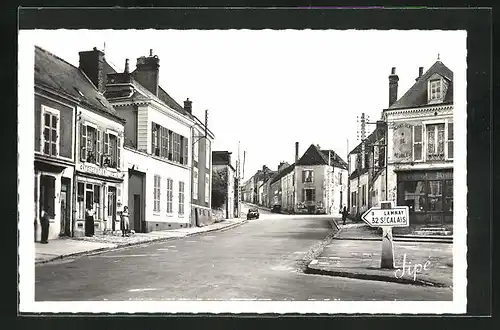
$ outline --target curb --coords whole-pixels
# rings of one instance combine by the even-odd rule
[[[105,252],[113,250],[118,250],[134,246],[144,245],[154,243],[171,240],[175,240],[187,237],[195,236],[210,232],[219,231],[225,231],[244,224],[248,222],[248,220],[245,220],[225,227],[208,230],[176,237],[163,237],[147,241],[134,242],[117,245],[113,247],[107,247],[86,251],[63,255],[57,256],[53,258],[44,260],[36,261],[35,259],[35,265],[43,264],[67,258],[79,257],[80,256],[99,254]]]
[[[393,236],[393,241],[398,242],[414,242],[419,243],[417,242],[424,243],[440,243],[451,244],[453,243],[453,239],[438,239],[418,238],[420,239],[414,238],[408,238],[401,236]],[[341,238],[336,238],[334,239],[341,240],[346,240],[367,241],[381,241],[382,239],[378,237],[366,237],[362,238],[358,237],[345,237]]]
[[[440,287],[444,288],[449,286],[439,282],[419,280],[415,280],[403,278],[398,278],[384,275],[374,274],[360,273],[356,273],[340,270],[337,271],[333,270],[326,270],[318,268],[312,267],[308,265],[305,272],[306,274],[323,275],[335,277],[341,277],[358,279],[397,283],[402,284],[406,284],[424,286],[436,287]]]

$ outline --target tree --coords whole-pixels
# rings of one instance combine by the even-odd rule
[[[213,169],[212,174],[212,206],[211,204],[212,209],[219,209],[224,206],[227,200],[228,188],[228,178],[227,169],[223,168],[224,169]]]

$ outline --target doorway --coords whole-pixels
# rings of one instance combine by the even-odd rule
[[[145,192],[145,173],[132,170],[129,170],[128,193],[129,209],[130,215],[134,218],[130,220],[130,229],[132,229],[136,232],[146,232],[145,219]]]
[[[60,198],[61,206],[60,204],[61,210],[61,215],[60,224],[61,222],[60,235],[63,236],[70,236],[71,234],[71,191],[70,187],[71,183],[69,178],[61,178],[61,189]]]
[[[112,226],[112,231],[116,231],[115,227],[116,215],[117,212],[116,207],[117,200],[116,187],[110,186],[108,188],[108,196],[107,202],[108,200],[107,207],[108,212],[107,217],[107,223],[111,222]]]

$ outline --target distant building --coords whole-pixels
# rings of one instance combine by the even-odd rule
[[[322,213],[338,215],[340,210],[347,201],[347,163],[343,160],[332,150],[323,150],[319,146],[312,144],[297,162],[294,169],[295,177],[295,213]]]

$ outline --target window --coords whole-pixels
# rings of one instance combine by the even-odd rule
[[[167,178],[167,204],[166,206],[167,210],[166,210],[168,215],[169,214],[173,213],[173,180],[169,178],[168,180]]]
[[[314,171],[312,170],[304,170],[302,171],[303,181],[304,183],[309,182],[307,183],[312,183],[314,178]]]
[[[85,126],[84,127],[84,133],[86,130],[86,136],[85,140],[82,136],[82,140],[84,147],[85,145],[85,158],[82,160],[84,161],[92,163],[98,163],[98,156],[97,152],[98,148],[97,139],[98,138],[97,133],[97,129],[91,126],[87,125]]]
[[[442,198],[443,196],[442,181],[428,181],[428,201],[429,211],[436,211],[440,212],[443,211],[443,202]]]
[[[159,212],[160,210],[160,204],[161,184],[161,177],[158,175],[154,175],[154,204],[153,211],[155,212]]]
[[[42,143],[43,147],[42,149],[44,154],[51,156],[59,156],[59,131],[60,127],[59,118],[59,111],[42,106],[43,120],[43,132]]]
[[[194,141],[193,148],[193,157],[194,161],[198,162],[199,160],[199,141],[200,137],[198,136],[200,135],[198,131],[195,131],[193,138],[193,143]]]
[[[210,143],[207,138],[206,140],[205,138],[206,152],[206,168],[209,169],[210,167]]]
[[[304,188],[303,191],[303,202],[314,202],[315,200],[315,189],[313,188]]]
[[[364,206],[366,205],[366,184],[365,184],[363,185],[362,186],[362,192],[361,190],[362,196],[361,205]]]
[[[399,184],[399,188],[402,192],[404,201],[404,205],[409,207],[410,212],[426,212],[426,202],[425,181],[404,181]]]
[[[448,159],[453,159],[454,155],[453,146],[453,124],[451,121],[449,124],[448,122],[447,148],[447,155]]]
[[[356,192],[352,192],[351,195],[351,201],[352,207],[356,207],[357,203],[356,194]]]
[[[103,165],[114,168],[119,168],[120,160],[120,138],[116,135],[112,133],[104,133],[104,146]],[[100,133],[98,130],[98,136]]]
[[[342,185],[342,172],[339,172],[339,185]]]
[[[209,203],[210,199],[210,175],[207,173],[205,176],[205,202],[208,203]]]
[[[430,82],[430,87],[429,100],[432,101],[436,101],[441,99],[442,95],[441,81],[440,79],[438,80],[434,80]]]
[[[169,136],[168,131],[166,128],[162,127],[160,129],[160,156],[164,158],[168,158],[169,146]]]
[[[184,214],[184,182],[179,182],[179,214],[182,215]]]
[[[152,123],[152,148],[151,153],[156,156],[160,156],[160,137],[159,139],[160,133],[160,126],[157,124],[153,122]]]
[[[180,158],[181,148],[180,143],[181,143],[180,139],[180,135],[176,133],[172,133],[173,141],[173,161],[176,162],[180,162]]]
[[[188,164],[188,147],[189,141],[187,137],[182,136],[180,137],[181,147],[181,152],[180,163],[186,165]]]
[[[431,124],[426,126],[427,134],[427,160],[444,160],[444,123],[442,124]]]
[[[413,135],[414,133],[413,140],[413,160],[416,161],[422,160],[422,125],[417,125],[413,127]]]
[[[197,200],[198,198],[198,170],[197,168],[193,168],[193,199]]]

